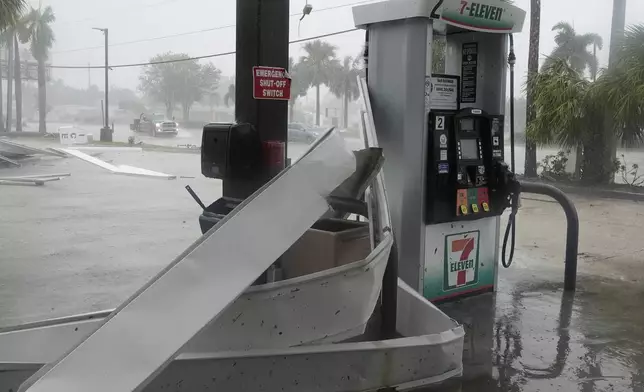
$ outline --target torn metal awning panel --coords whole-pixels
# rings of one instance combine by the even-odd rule
[[[188,347],[184,347],[181,354],[146,386],[142,388],[142,392],[167,392],[171,385],[182,391],[272,391],[295,392],[305,391],[336,392],[351,392],[383,390],[389,388],[399,391],[439,382],[462,374],[464,329],[399,279],[398,279],[397,312],[397,325],[401,337],[384,341],[365,341],[297,347],[230,351],[194,352]],[[40,367],[42,362],[22,361],[0,361],[0,384],[7,390],[14,389]],[[391,235],[385,235],[383,241],[391,245]]]
[[[20,163],[14,160],[2,155],[0,155],[0,162],[5,162],[10,164],[14,166],[21,166]]]
[[[107,170],[115,174],[139,176],[168,179],[176,179],[176,175],[159,172],[127,165],[114,165],[76,149],[56,149],[56,150],[93,164]]]
[[[301,236],[329,208],[325,198],[356,170],[354,155],[347,150],[341,137],[335,133],[327,133],[316,144],[312,150],[258,191],[203,236],[115,311],[100,328],[56,361],[40,370],[21,387],[20,391],[39,392],[61,392],[88,391],[103,392],[140,390],[172,361],[181,348],[219,315],[261,274]]]
[[[0,139],[0,154],[5,152],[5,155],[16,155],[20,156],[31,155],[46,155],[57,156],[57,154],[47,150],[28,146],[26,145],[10,141],[6,139]]]

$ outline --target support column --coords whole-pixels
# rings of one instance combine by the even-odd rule
[[[257,66],[268,66],[288,68],[289,10],[289,0],[237,0],[236,27],[236,53],[235,118],[238,123],[251,123],[259,132],[262,142],[281,142],[284,146],[284,154],[286,154],[288,101],[266,100],[253,100],[253,82],[252,67]],[[224,197],[244,199],[271,179],[282,168],[272,168],[264,167],[256,181],[240,180],[224,180],[223,191]]]

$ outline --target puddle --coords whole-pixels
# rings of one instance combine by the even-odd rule
[[[446,313],[464,324],[467,334],[464,351],[464,377],[426,390],[431,391],[489,392],[494,391],[579,391],[584,392],[607,391],[644,391],[644,311],[644,288],[634,284],[588,277],[578,279],[578,290],[574,295],[563,294],[562,284],[548,281],[535,282],[533,277],[518,277],[516,272],[503,275],[496,298],[491,294],[440,306]]]

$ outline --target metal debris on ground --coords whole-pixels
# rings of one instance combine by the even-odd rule
[[[127,165],[116,165],[112,164],[90,155],[76,149],[61,149],[55,148],[54,150],[70,155],[107,170],[115,174],[149,177],[167,179],[176,179],[177,175],[168,174],[131,166]]]
[[[0,177],[0,185],[32,185],[41,186],[48,182],[61,180],[63,177],[67,177],[71,175],[70,173],[57,173],[53,174],[29,175],[22,176],[4,177]]]
[[[9,158],[2,155],[0,155],[0,162],[4,162],[14,166],[20,166],[20,163],[14,160]]]
[[[16,157],[36,155],[40,155],[59,156],[59,155],[49,150],[32,147],[4,139],[0,139],[0,153],[6,157],[10,157],[11,158]]]

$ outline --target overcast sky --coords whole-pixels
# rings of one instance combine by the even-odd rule
[[[43,5],[52,5],[58,21],[53,26],[57,39],[50,57],[53,65],[103,65],[103,34],[90,28],[95,27],[110,28],[110,64],[143,63],[156,54],[168,51],[181,52],[196,56],[233,51],[235,46],[235,0],[113,0],[109,1],[81,0],[41,0]],[[573,24],[578,33],[593,32],[600,34],[605,39],[605,48],[599,54],[601,65],[607,64],[612,7],[612,0],[542,0],[541,41],[541,54],[548,54],[554,47],[552,26],[559,21],[566,21]],[[298,16],[290,17],[290,38],[294,40],[354,28],[351,9],[360,0],[309,0],[315,11],[303,20],[298,32]],[[522,33],[516,38],[517,64],[517,83],[523,83],[527,65],[530,0],[516,0],[516,4],[528,12],[528,17]],[[102,87],[102,70],[92,70],[90,75],[84,70],[55,70],[53,76],[77,87],[87,87],[89,75],[92,83]],[[353,32],[325,39],[338,47],[338,56],[359,54],[364,38],[363,32]],[[129,68],[112,70],[110,84],[135,89],[140,68]],[[644,23],[644,0],[628,0],[627,13],[627,24]],[[234,56],[225,56],[209,60],[227,75],[234,75]],[[291,0],[291,15],[300,12],[306,0]],[[301,44],[291,45],[291,55],[297,58],[301,55]],[[30,0],[36,7],[39,0]]]

